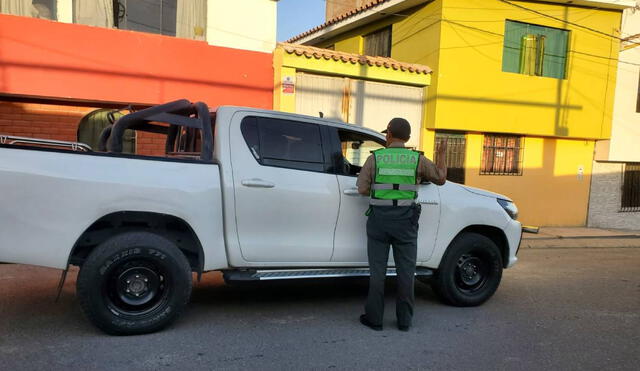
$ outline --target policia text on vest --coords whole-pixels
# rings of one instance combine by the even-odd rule
[[[385,148],[374,152],[375,166],[375,172],[374,183],[371,187],[371,199],[370,204],[374,206],[411,206],[417,197],[417,173],[420,154],[421,153],[403,148]]]

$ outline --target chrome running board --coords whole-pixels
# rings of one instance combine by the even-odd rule
[[[335,269],[306,269],[302,270],[298,269],[274,270],[228,270],[223,272],[224,281],[260,281],[273,280],[296,279],[330,278],[351,277],[369,277],[369,268],[337,268]],[[429,268],[417,267],[415,276],[432,276],[434,272]],[[387,276],[397,276],[396,268],[387,268]]]

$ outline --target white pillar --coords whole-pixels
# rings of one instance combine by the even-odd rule
[[[275,47],[276,41],[277,1],[271,0],[245,0],[239,1],[217,0],[207,0],[207,24],[206,39],[209,44],[220,46],[271,53]]]
[[[69,23],[73,23],[73,0],[57,0],[57,20],[60,22]]]

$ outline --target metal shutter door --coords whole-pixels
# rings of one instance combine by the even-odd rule
[[[424,96],[424,88],[357,80],[352,80],[349,110],[349,122],[357,124],[378,131],[384,130],[391,119],[395,117],[402,117],[410,122],[412,129],[412,134],[407,146],[419,148],[423,116]]]
[[[324,117],[341,121],[346,120],[342,113],[344,90],[344,78],[313,75],[302,73],[297,73],[296,78],[296,113],[319,117],[319,112],[323,113]]]

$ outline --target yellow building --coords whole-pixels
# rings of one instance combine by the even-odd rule
[[[586,224],[595,140],[610,138],[618,54],[620,47],[620,26],[622,10],[636,3],[629,0],[595,1],[549,1],[543,2],[495,0],[377,0],[330,19],[324,24],[293,38],[289,42],[353,53],[389,57],[399,61],[427,65],[433,69],[430,85],[426,92],[418,147],[431,155],[436,141],[448,139],[450,173],[455,181],[505,194],[513,198],[519,206],[523,224],[581,226]],[[367,121],[348,121],[369,126]],[[395,109],[394,115],[403,115],[403,110]]]

